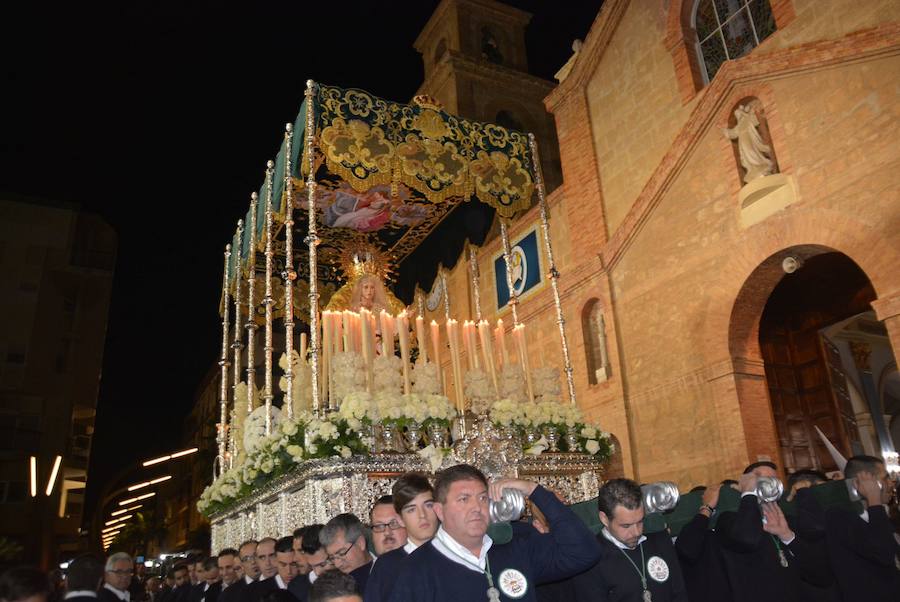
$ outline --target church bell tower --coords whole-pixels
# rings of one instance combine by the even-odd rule
[[[490,122],[521,131],[534,133],[538,143],[544,177],[548,194],[562,182],[558,143],[554,121],[543,105],[543,100],[556,84],[529,74],[525,46],[525,29],[531,18],[531,14],[493,0],[442,0],[415,41],[414,47],[423,57],[425,78],[417,94],[428,94],[441,102],[446,111],[475,121]]]

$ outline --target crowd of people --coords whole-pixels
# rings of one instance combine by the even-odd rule
[[[326,523],[299,527],[291,536],[244,541],[238,548],[223,548],[214,556],[188,556],[158,578],[136,579],[133,558],[118,552],[103,560],[87,554],[70,562],[65,577],[64,602],[303,602],[445,602],[493,601],[751,602],[877,602],[900,601],[900,548],[888,510],[895,489],[880,458],[857,456],[849,459],[843,474],[859,493],[861,513],[842,507],[822,508],[810,491],[826,476],[808,470],[791,477],[787,494],[797,503],[798,513],[788,519],[777,503],[758,499],[757,479],[776,476],[777,467],[769,461],[749,465],[737,481],[724,482],[741,490],[738,510],[718,511],[720,487],[703,488],[702,506],[675,538],[669,531],[646,532],[640,485],[628,479],[610,479],[598,491],[597,517],[603,526],[598,535],[552,492],[533,482],[510,478],[490,483],[477,468],[461,464],[439,472],[432,483],[424,474],[408,473],[397,479],[390,494],[375,500],[366,524],[353,514],[339,514]],[[17,568],[0,576],[0,602],[53,602],[53,586],[48,575],[32,568]],[[530,519],[510,524],[509,537],[495,540],[488,535],[490,500],[500,500],[503,489],[516,489],[528,498]]]

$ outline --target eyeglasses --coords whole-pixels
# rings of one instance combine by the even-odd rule
[[[333,564],[332,559],[329,557],[323,561],[319,563],[315,564],[310,564],[311,569],[323,569],[329,565]]]
[[[118,575],[133,575],[135,571],[128,569],[119,569],[115,570],[111,570],[107,572],[109,572]]]
[[[375,533],[381,533],[388,529],[395,531],[406,527],[397,520],[392,520],[388,523],[377,523],[371,525],[371,530]]]
[[[358,538],[355,538],[354,540],[348,543],[347,547],[343,550],[329,555],[329,559],[332,563],[337,559],[343,560],[348,554],[352,549],[354,545]]]

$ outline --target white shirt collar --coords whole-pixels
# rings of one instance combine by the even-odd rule
[[[208,591],[210,587],[210,585],[207,581],[206,583],[205,581],[203,591],[204,593]]]
[[[482,573],[486,567],[487,554],[493,543],[490,537],[486,533],[483,537],[480,553],[477,557],[461,544],[459,543],[448,533],[440,526],[435,536],[431,541],[432,545],[443,555],[449,559],[474,571],[480,570]]]
[[[279,573],[275,575],[275,580],[278,587],[283,590],[287,589],[287,585],[283,580]]]
[[[418,548],[419,546],[412,541],[408,539],[407,543],[403,545],[403,549],[407,552],[405,553],[410,554]]]
[[[67,592],[64,599],[68,599],[74,597],[91,597],[96,598],[98,597],[96,592],[92,590],[72,590],[74,591]]]
[[[635,547],[636,548],[630,548],[626,545],[614,537],[609,531],[610,530],[604,528],[602,531],[602,535],[609,541],[619,548],[624,550],[627,549],[635,549],[647,539],[645,535],[641,535]]]
[[[318,577],[318,576],[315,572],[312,569],[308,575],[310,584],[314,584]]]
[[[255,582],[255,580],[254,579],[249,577],[249,575],[244,575],[244,577],[243,577],[247,585],[248,585]]]
[[[114,593],[118,598],[124,602],[130,602],[130,592],[126,591],[119,590],[108,583],[104,583],[104,588]]]
[[[869,522],[869,514],[867,509],[865,509],[860,513],[859,517],[867,523]]]

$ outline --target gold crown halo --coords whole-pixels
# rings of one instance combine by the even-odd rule
[[[392,272],[388,259],[376,248],[366,242],[351,242],[341,252],[339,260],[343,274],[350,281],[364,275],[374,275],[379,277],[382,281],[387,280]]]

